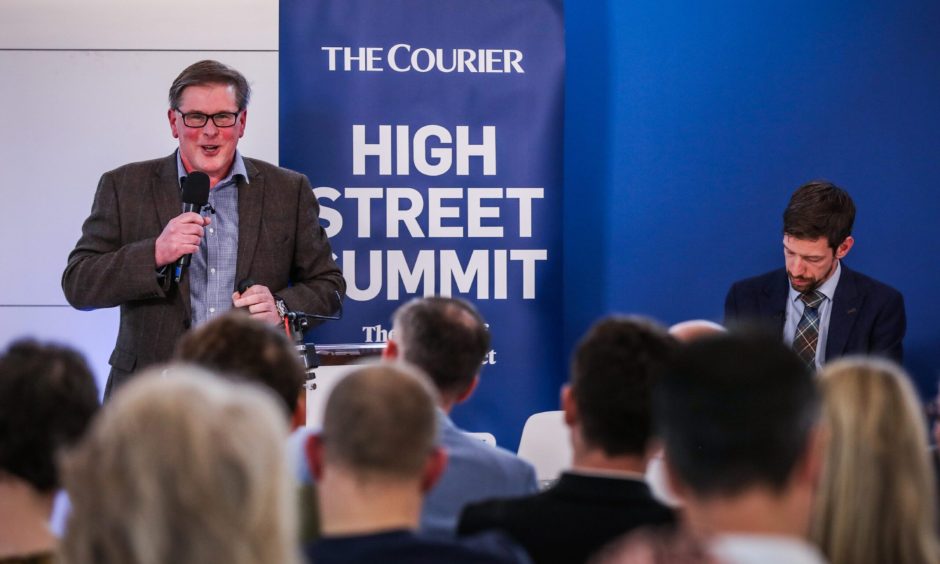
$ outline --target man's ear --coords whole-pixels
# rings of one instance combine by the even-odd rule
[[[794,474],[793,478],[797,481],[808,484],[814,489],[818,486],[822,476],[826,450],[829,439],[829,428],[823,424],[817,424],[810,432],[806,442],[805,450],[794,469]]]
[[[665,475],[668,488],[671,494],[680,500],[685,499],[688,491],[687,487],[678,476],[673,463],[667,453],[664,450],[663,455],[663,468]]]
[[[178,118],[177,113],[175,109],[169,108],[167,115],[173,138],[179,138],[178,128],[178,124],[177,122]]]
[[[561,394],[561,406],[564,413],[564,422],[570,427],[577,423],[578,419],[578,411],[573,391],[570,384],[566,384],[562,387]]]
[[[854,244],[854,239],[852,236],[848,236],[836,249],[835,256],[837,259],[841,259],[848,254]]]
[[[299,392],[297,400],[295,404],[295,408],[291,416],[291,431],[295,430],[306,425],[306,387],[303,387]]]
[[[304,449],[308,464],[312,475],[317,482],[321,481],[324,472],[323,465],[323,440],[319,434],[313,434],[307,438],[304,445]]]
[[[421,485],[420,483],[422,494],[430,491],[439,480],[447,466],[447,461],[448,457],[446,452],[441,446],[436,446],[428,456],[422,474]]]
[[[397,360],[400,355],[400,350],[399,346],[396,341],[392,339],[388,339],[382,353],[383,360],[392,361]]]
[[[458,404],[463,402],[467,400],[472,394],[475,390],[479,383],[479,373],[477,373],[467,388],[457,395],[455,403]]]

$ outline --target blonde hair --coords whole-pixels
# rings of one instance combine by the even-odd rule
[[[832,564],[858,564],[890,562],[896,564],[940,563],[940,547],[936,538],[936,494],[923,413],[907,375],[900,367],[888,361],[866,358],[853,358],[830,363],[821,371],[820,378],[825,403],[824,412],[831,436],[813,518],[812,536]]]
[[[63,544],[64,562],[78,564],[203,564],[215,562],[227,564],[290,563],[297,562],[295,501],[284,450],[288,430],[280,406],[269,392],[253,385],[228,382],[193,366],[175,366],[166,371],[154,369],[137,376],[107,404],[83,441],[63,458],[63,481],[74,505]]]

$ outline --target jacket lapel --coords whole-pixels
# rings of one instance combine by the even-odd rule
[[[176,156],[175,152],[161,162],[151,185],[154,204],[161,228],[165,227],[172,219],[180,214],[182,210],[182,197],[179,180]],[[189,319],[191,315],[191,309],[189,285],[189,277],[184,274],[179,288],[184,309],[185,319]],[[174,265],[169,265],[167,275],[172,278]]]
[[[789,286],[785,269],[781,269],[778,275],[772,276],[763,289],[764,299],[760,305],[761,311],[760,310],[761,318],[772,320],[773,328],[782,335],[786,318],[786,309],[788,296]]]
[[[841,276],[834,295],[828,330],[825,359],[828,360],[844,355],[848,338],[855,321],[858,317],[858,311],[861,304],[861,298],[857,290],[855,273],[847,268],[843,262]]]
[[[152,190],[155,206],[161,227],[165,227],[169,221],[181,213],[182,207],[182,197],[180,188],[175,153],[163,160],[160,164],[152,184]]]
[[[242,179],[238,179],[238,213],[239,219],[238,248],[236,270],[236,283],[248,277],[250,267],[259,239],[263,207],[264,183],[264,177],[249,159],[244,159],[245,165],[249,178],[249,183],[245,183]]]

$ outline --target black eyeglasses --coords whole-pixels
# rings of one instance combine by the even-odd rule
[[[196,128],[200,128],[205,126],[210,118],[216,127],[223,128],[231,127],[235,125],[240,112],[222,112],[210,115],[199,112],[184,113],[178,109],[174,109],[182,116],[183,122],[187,127]]]

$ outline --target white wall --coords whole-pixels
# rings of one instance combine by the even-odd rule
[[[278,1],[272,0],[133,1],[105,0],[3,0],[0,4],[0,198],[0,347],[5,348],[12,339],[27,335],[71,344],[86,353],[102,389],[108,370],[107,360],[116,337],[118,310],[79,312],[68,307],[59,282],[68,255],[78,238],[101,174],[125,163],[168,155],[177,147],[167,124],[167,90],[174,77],[190,63],[211,57],[233,66],[246,75],[253,88],[247,131],[238,148],[246,155],[278,162]]]

